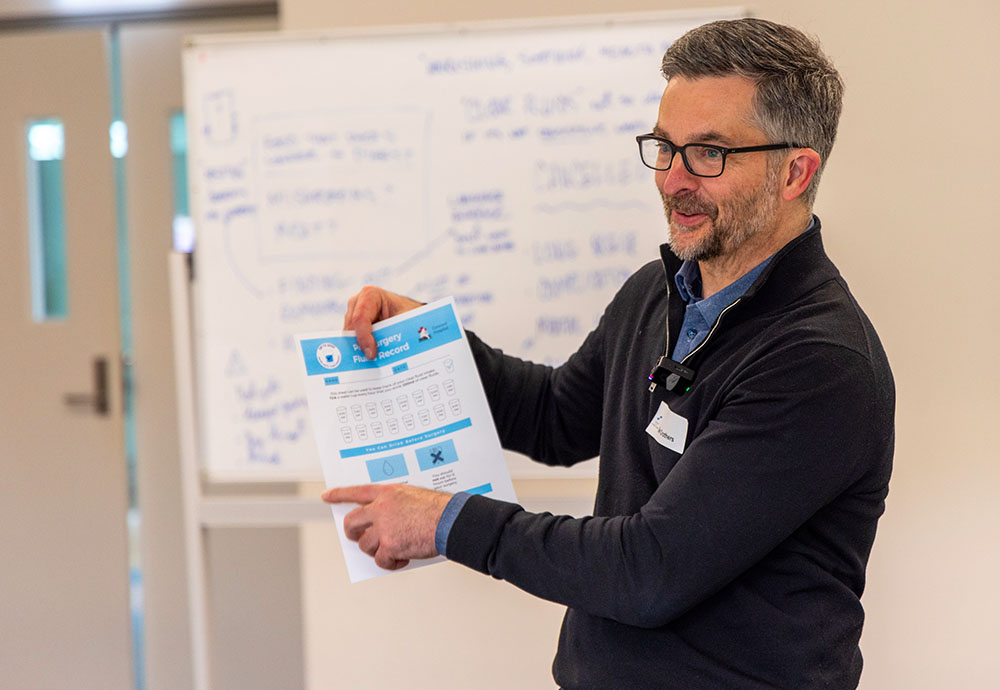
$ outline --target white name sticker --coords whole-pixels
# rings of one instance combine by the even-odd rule
[[[652,420],[646,428],[646,432],[661,445],[678,453],[683,453],[685,447],[688,423],[687,419],[671,411],[665,402],[661,402]]]

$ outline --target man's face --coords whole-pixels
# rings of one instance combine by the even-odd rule
[[[727,155],[723,175],[715,178],[696,177],[687,170],[680,155],[676,153],[669,171],[656,171],[655,179],[662,198],[669,225],[668,243],[676,255],[683,259],[701,261],[735,256],[747,240],[762,232],[769,232],[776,227],[779,202],[778,167],[768,165],[768,153],[755,153]],[[756,87],[750,80],[736,76],[703,78],[694,80],[676,77],[670,80],[661,100],[655,133],[681,146],[690,143],[704,143],[730,147],[751,146],[770,143],[762,131],[750,124],[751,105]]]

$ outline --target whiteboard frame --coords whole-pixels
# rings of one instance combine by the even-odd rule
[[[222,34],[202,34],[189,36],[184,39],[184,49],[192,49],[202,47],[244,46],[251,43],[280,43],[290,41],[324,41],[391,37],[428,34],[460,34],[498,31],[590,27],[604,25],[610,27],[649,22],[654,23],[671,21],[724,19],[753,16],[744,6],[735,5],[707,8],[615,13],[601,13],[546,17],[409,24],[306,30],[287,30]]]
[[[742,5],[698,9],[573,15],[569,16],[357,27],[327,29],[193,35],[184,39],[185,66],[187,62],[187,52],[199,49],[278,45],[289,42],[323,43],[336,41],[430,35],[442,35],[518,31],[528,32],[601,26],[618,27],[640,24],[725,19],[751,15]],[[277,468],[273,467],[245,471],[215,468],[205,457],[197,457],[201,476],[213,483],[274,483],[322,482],[321,466],[308,470],[298,467]],[[597,477],[598,462],[589,461],[577,467],[555,468],[540,465],[520,468],[511,473],[513,479],[575,479]],[[200,335],[195,318],[196,306],[193,295],[188,297],[192,354],[190,363],[195,407],[194,414],[197,423],[203,419],[198,404],[198,339]],[[193,195],[191,199],[192,218],[196,221],[202,216],[200,195]],[[204,440],[196,423],[195,429],[197,448],[202,449]],[[194,164],[189,150],[188,165]],[[197,244],[194,253],[197,267]],[[189,169],[189,180],[195,179]],[[187,83],[185,93],[187,102]]]

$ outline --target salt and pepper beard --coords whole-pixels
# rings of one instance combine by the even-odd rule
[[[722,202],[726,220],[719,224],[720,209],[718,205],[699,201],[690,194],[680,195],[667,195],[661,191],[661,196],[669,227],[668,244],[673,252],[682,260],[699,261],[711,260],[731,253],[752,237],[773,224],[779,204],[777,189],[780,165],[773,165],[768,161],[766,175],[759,185]],[[671,209],[687,214],[704,213],[712,224],[712,231],[696,244],[686,247],[679,247],[675,241],[675,232],[679,234],[691,231],[674,227],[671,217]]]

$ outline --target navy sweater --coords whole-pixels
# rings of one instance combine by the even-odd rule
[[[863,665],[859,648],[865,568],[887,492],[893,446],[894,389],[890,369],[876,333],[823,250],[818,224],[783,248],[735,307],[723,314],[716,330],[687,364],[698,371],[689,392],[649,391],[648,372],[660,355],[673,349],[685,305],[668,287],[681,262],[664,246],[662,260],[645,266],[626,282],[577,353],[555,370],[507,356],[469,337],[503,445],[550,465],[568,465],[600,454],[599,482],[593,517],[578,518],[529,513],[515,505],[473,495],[458,515],[447,542],[447,557],[567,608],[552,672],[563,688],[675,688],[687,690],[729,688],[856,688]],[[662,401],[689,422],[682,455],[658,444],[644,430]]]

